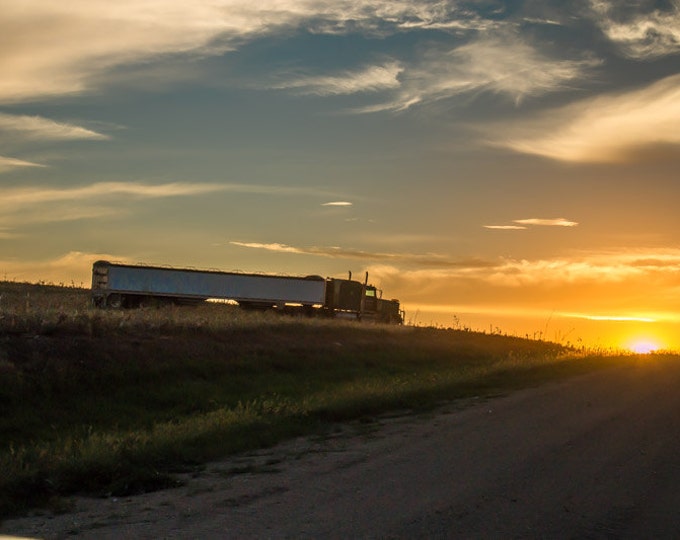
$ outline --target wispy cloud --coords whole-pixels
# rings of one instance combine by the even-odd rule
[[[114,196],[124,196],[140,198],[156,198],[201,195],[209,193],[222,192],[269,195],[306,196],[328,196],[329,192],[312,188],[303,188],[291,186],[270,186],[253,184],[182,182],[175,182],[159,184],[128,182],[102,182],[88,185],[59,189],[43,186],[8,188],[0,189],[0,209],[6,209],[15,208],[19,205],[28,205],[40,203],[62,201],[73,201]]]
[[[62,123],[38,116],[18,115],[13,115],[0,113],[0,131],[9,131],[28,139],[71,140],[78,139],[101,140],[110,139],[107,135],[101,134],[83,127],[67,123]]]
[[[255,184],[174,182],[161,184],[134,182],[103,182],[86,185],[62,188],[43,186],[0,188],[0,226],[14,226],[30,223],[43,223],[118,216],[130,211],[122,204],[111,205],[113,199],[120,202],[139,200],[197,196],[214,193],[252,194],[266,196],[305,197],[327,197],[334,194],[326,191],[292,186],[268,186]]]
[[[485,18],[456,2],[432,2],[425,0],[343,0],[334,2],[305,0],[198,0],[188,5],[178,1],[140,0],[121,0],[114,5],[103,1],[67,0],[63,2],[35,2],[29,10],[12,5],[4,6],[0,32],[3,36],[3,55],[0,66],[4,75],[0,83],[0,103],[89,92],[103,82],[111,82],[109,75],[123,66],[133,67],[153,59],[219,55],[239,47],[248,40],[302,28],[314,33],[341,34],[349,32],[384,35],[415,29],[465,33],[480,32],[484,36],[456,49],[430,52],[415,65],[408,67],[398,60],[334,74],[312,75],[290,78],[273,86],[305,94],[336,95],[378,91],[396,91],[396,98],[366,110],[402,110],[420,102],[442,99],[464,92],[484,90],[508,95],[517,103],[526,97],[552,91],[577,78],[593,64],[592,60],[558,60],[545,56],[510,31],[512,23]],[[167,76],[157,78],[167,85]]]
[[[101,0],[67,0],[60,2],[38,0],[27,10],[21,2],[3,4],[0,33],[3,37],[3,53],[0,66],[3,76],[0,82],[0,103],[18,102],[31,99],[90,92],[115,69],[173,55],[186,57],[218,55],[238,47],[245,41],[266,35],[280,34],[294,28],[303,28],[314,33],[338,34],[356,32],[384,35],[407,29],[457,30],[492,27],[493,23],[468,10],[460,9],[455,2],[432,2],[425,0],[260,0],[198,0],[190,2],[151,0],[119,0],[115,4]],[[324,80],[307,80],[305,88],[310,91],[333,88],[337,91],[343,86],[342,81]],[[386,73],[380,85],[389,84],[390,73]]]
[[[524,17],[522,20],[527,23],[543,25],[559,26],[563,26],[563,23],[558,20],[554,20],[550,19],[533,17]]]
[[[519,152],[538,155],[558,160],[580,162],[603,162],[624,161],[635,157],[635,152],[656,145],[680,145],[680,75],[673,75],[639,90],[613,95],[608,95],[581,101],[559,109],[549,111],[537,118],[523,122],[514,122],[512,126],[494,126],[489,129],[491,144],[507,147]],[[504,133],[503,140],[494,134]]]
[[[267,243],[245,242],[231,241],[230,244],[240,247],[250,248],[283,253],[288,253],[303,254],[307,253],[320,254],[311,251],[279,243]]]
[[[480,259],[454,260],[443,255],[432,253],[419,254],[409,253],[394,253],[370,251],[351,249],[334,246],[320,246],[296,247],[280,243],[266,243],[230,241],[231,245],[247,248],[265,250],[274,252],[321,256],[332,258],[367,261],[390,261],[398,264],[419,265],[434,267],[482,267],[493,266],[491,262]]]
[[[45,165],[40,164],[26,161],[14,158],[0,156],[0,172],[11,169],[19,167],[44,167]]]
[[[372,66],[356,71],[346,71],[335,75],[323,76],[314,76],[300,77],[271,86],[275,89],[289,89],[294,90],[301,94],[311,94],[323,96],[349,94],[364,92],[371,92],[388,89],[398,88],[400,84],[398,76],[404,70],[396,61],[384,65]]]
[[[353,112],[364,113],[406,110],[416,105],[450,98],[458,95],[479,92],[489,92],[507,96],[517,104],[528,96],[537,96],[563,88],[569,83],[582,77],[585,71],[600,62],[591,58],[580,60],[560,60],[544,55],[513,32],[504,31],[489,35],[484,34],[466,45],[449,50],[430,50],[417,63],[403,68],[403,75],[399,78],[402,83],[393,99],[379,104],[358,108]]]
[[[353,205],[353,203],[352,202],[344,201],[334,201],[330,202],[322,203],[322,206],[331,207],[348,207]]]
[[[208,193],[223,191],[225,187],[214,184],[200,184],[176,183],[152,185],[128,183],[110,182],[70,188],[59,189],[44,187],[10,188],[0,189],[0,225],[7,227],[17,227],[28,224],[50,223],[108,218],[124,215],[128,213],[128,208],[119,204],[112,204],[112,199],[122,200],[126,199],[148,199],[185,196],[193,196]]]
[[[190,6],[182,6],[180,2],[136,1],[122,1],[115,5],[101,1],[66,0],[58,3],[42,1],[31,3],[31,9],[25,9],[21,3],[5,3],[0,31],[3,36],[3,55],[0,66],[4,75],[0,85],[0,102],[9,102],[44,97],[83,93],[96,85],[95,79],[98,74],[124,64],[131,64],[169,53],[189,53],[208,46],[209,42],[223,32],[228,32],[231,26],[248,31],[237,10],[233,12],[232,24],[222,11],[228,6],[210,2],[195,2]]]
[[[603,0],[591,0],[590,3],[598,23],[608,38],[619,45],[625,54],[633,58],[646,59],[675,54],[680,51],[680,0],[671,0],[666,10],[656,9],[646,13],[640,13],[644,3],[634,2]]]
[[[217,184],[188,183],[148,184],[143,184],[116,182],[106,182],[77,187],[59,189],[43,187],[15,188],[0,189],[0,210],[6,211],[11,210],[16,211],[22,207],[45,203],[51,203],[63,201],[79,201],[114,196],[128,196],[140,198],[149,198],[170,197],[194,195],[220,191],[224,191],[227,187]]]

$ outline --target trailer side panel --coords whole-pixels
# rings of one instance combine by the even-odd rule
[[[325,280],[321,278],[310,278],[233,273],[122,265],[99,263],[94,272],[106,278],[98,280],[105,288],[105,294],[113,293],[135,295],[228,299],[238,301],[279,304],[280,303],[298,303],[308,305],[322,305],[325,300]]]

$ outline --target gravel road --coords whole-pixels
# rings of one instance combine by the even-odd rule
[[[373,423],[350,425],[334,435],[317,440],[298,439],[268,450],[211,464],[201,474],[188,478],[181,488],[124,499],[76,499],[74,512],[58,516],[42,515],[5,522],[0,528],[3,533],[48,538],[389,538],[680,538],[680,359],[650,358],[498,398],[453,404],[431,415],[384,418]]]

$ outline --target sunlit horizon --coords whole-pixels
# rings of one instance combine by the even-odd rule
[[[418,326],[431,326],[514,336],[524,338],[550,341],[578,348],[618,351],[630,351],[642,354],[659,351],[680,352],[679,324],[675,314],[656,314],[654,318],[623,316],[576,316],[569,314],[550,312],[511,310],[502,307],[495,311],[490,307],[474,312],[455,310],[456,306],[406,306],[406,322]]]
[[[680,349],[680,217],[676,208],[680,195],[680,73],[677,67],[680,4],[673,2],[491,2],[351,0],[344,2],[209,0],[161,4],[148,0],[58,2],[6,0],[0,22],[3,44],[0,90],[0,279],[89,285],[91,265],[95,260],[287,275],[364,276],[390,299],[398,299],[416,324],[454,325],[598,348]]]
[[[518,297],[494,305],[491,297],[479,297],[484,303],[477,304],[473,302],[445,304],[414,302],[408,299],[419,295],[409,280],[405,282],[392,281],[392,274],[369,273],[369,282],[378,286],[385,298],[398,298],[406,313],[405,324],[460,329],[549,341],[575,347],[641,352],[645,353],[659,350],[680,351],[680,313],[669,311],[621,310],[617,314],[612,308],[592,313],[540,308],[530,297],[522,304],[522,295],[527,295],[531,288],[513,287]],[[24,265],[20,273],[0,275],[0,279],[38,283],[62,284],[90,288],[92,262],[101,259],[113,259],[107,254],[93,254],[73,253],[49,264]],[[317,269],[305,273],[285,272],[269,269],[272,274],[298,275],[321,274]],[[263,272],[265,267],[236,270]],[[175,267],[196,267],[195,265],[174,263]],[[336,274],[325,277],[346,277],[346,274]],[[150,261],[118,261],[130,263]],[[234,268],[219,268],[228,272]],[[363,271],[355,274],[363,277]]]

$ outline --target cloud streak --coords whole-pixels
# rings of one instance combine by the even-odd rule
[[[487,229],[494,230],[526,230],[529,228],[528,227],[516,225],[484,225],[483,227]]]
[[[488,137],[489,143],[496,146],[503,146],[521,153],[533,154],[557,160],[575,162],[618,162],[634,159],[637,152],[657,145],[680,145],[680,75],[675,75],[663,79],[639,90],[587,99],[546,113],[532,120],[516,123],[511,126],[493,126],[488,133],[506,133],[503,140],[492,134]]]
[[[62,123],[38,116],[18,115],[13,115],[0,113],[0,131],[8,131],[25,138],[30,139],[57,140],[106,140],[110,138],[106,135],[75,125],[67,123]]]
[[[230,241],[231,245],[247,248],[264,250],[272,252],[319,256],[332,258],[368,261],[384,261],[412,265],[423,265],[433,267],[485,267],[494,264],[480,259],[460,260],[453,260],[442,255],[429,253],[423,254],[377,252],[325,246],[296,247],[280,243],[266,243]]]
[[[400,84],[398,77],[404,70],[396,61],[387,64],[367,67],[357,71],[346,71],[335,75],[302,77],[272,86],[273,89],[293,90],[300,94],[325,96],[350,94],[398,88]]]
[[[70,188],[59,189],[44,187],[10,188],[0,189],[0,224],[6,228],[17,227],[28,224],[51,223],[109,218],[126,214],[129,210],[117,204],[112,204],[112,200],[129,199],[154,199],[171,197],[192,196],[223,191],[226,187],[215,184],[202,184],[174,183],[153,185],[116,182],[108,182]]]
[[[45,167],[45,165],[40,164],[9,157],[0,156],[0,172],[19,167]]]
[[[62,201],[75,201],[114,196],[126,196],[136,198],[157,198],[200,195],[204,194],[222,192],[269,195],[306,196],[329,196],[328,192],[314,189],[284,186],[271,186],[251,184],[235,184],[176,182],[157,184],[126,182],[102,182],[88,185],[60,189],[42,186],[9,188],[0,189],[0,210],[8,210],[19,206]],[[339,203],[329,203],[334,206]]]
[[[519,219],[512,221],[518,225],[484,225],[483,228],[494,230],[528,230],[528,226],[551,227],[575,227],[579,225],[578,222],[571,221],[564,218],[551,218],[547,219],[543,218],[527,218],[525,219]]]
[[[139,198],[157,198],[195,195],[227,190],[227,186],[212,184],[171,183],[154,185],[117,182],[104,182],[78,187],[59,189],[41,187],[19,188],[11,188],[0,190],[0,210],[7,211],[12,210],[16,211],[20,208],[40,204],[67,201],[79,201],[114,196],[129,196]]]
[[[158,184],[127,182],[103,182],[67,188],[55,188],[43,186],[0,188],[0,226],[11,227],[33,223],[47,223],[120,216],[130,211],[120,204],[112,205],[112,201],[123,201],[180,197],[189,197],[222,193],[249,194],[268,196],[301,197],[327,197],[333,194],[323,190],[286,186],[270,186],[251,184],[229,184],[177,182]]]

